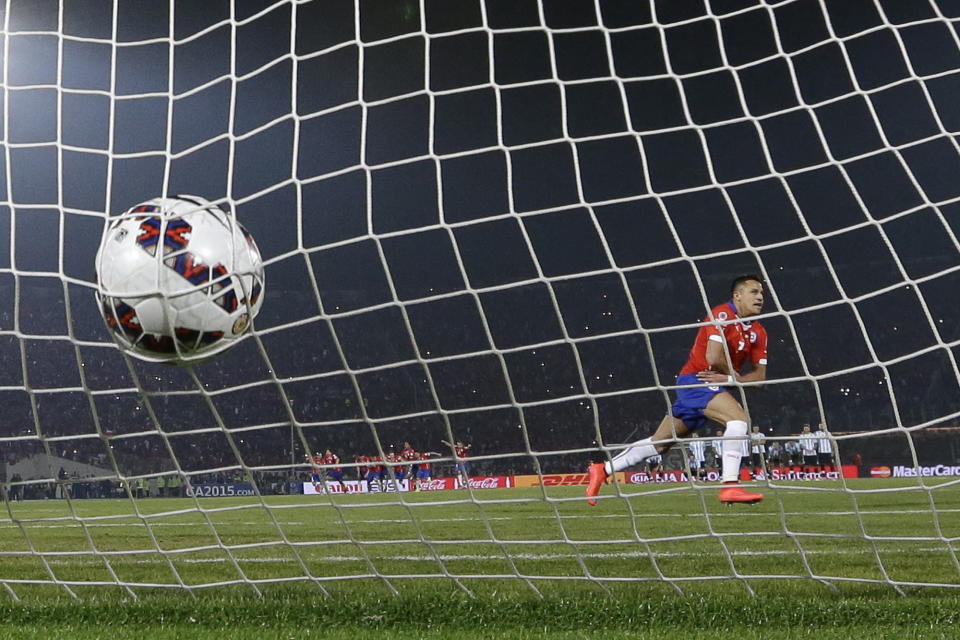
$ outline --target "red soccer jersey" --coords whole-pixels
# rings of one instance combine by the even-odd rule
[[[428,461],[431,454],[424,452],[419,454],[420,463],[418,466],[419,469],[425,470],[429,470],[432,464]]]
[[[322,458],[321,463],[326,466],[331,466],[333,471],[339,472],[342,469],[338,466],[339,464],[339,459],[336,455],[331,453],[330,455],[326,455]]]
[[[466,458],[468,455],[469,446],[454,446],[455,455],[459,458]]]
[[[734,372],[739,372],[749,357],[750,361],[755,365],[767,365],[767,333],[760,323],[740,319],[732,302],[727,302],[713,308],[712,313],[713,319],[708,316],[705,320],[708,324],[700,328],[686,364],[680,371],[680,375],[695,373],[709,369],[706,357],[707,342],[726,340]]]
[[[359,470],[364,471],[368,469],[367,465],[362,463],[366,463],[370,461],[370,457],[364,455],[360,455],[355,458],[356,463],[360,464]]]
[[[383,470],[383,466],[381,463],[382,459],[379,455],[370,458],[370,460],[373,464],[370,467],[370,471],[374,473],[379,472]]]
[[[401,457],[406,461],[414,461],[420,458],[419,454],[412,448],[404,448],[401,453]]]

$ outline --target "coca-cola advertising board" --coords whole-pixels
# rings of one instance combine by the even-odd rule
[[[365,481],[345,480],[342,487],[339,482],[326,481],[324,491],[334,494],[343,494],[345,489],[347,494],[362,493],[372,493],[396,491],[404,492],[417,490],[417,482],[406,480],[391,482],[382,487],[376,483],[369,485]],[[485,489],[508,488],[513,487],[512,476],[489,476],[485,477],[474,477],[469,479],[471,489]],[[458,489],[465,488],[459,479],[445,477],[421,481],[419,491],[437,491]],[[315,495],[320,493],[312,482],[303,482],[303,491],[304,495]]]
[[[473,477],[469,478],[469,487],[472,489],[486,489],[509,488],[513,486],[512,479],[514,478],[510,476],[487,476],[485,477]],[[455,488],[463,488],[463,484],[461,480],[457,479]]]
[[[454,478],[445,477],[441,478],[433,478],[421,481],[420,486],[420,491],[432,491],[451,490],[457,488],[458,483]]]

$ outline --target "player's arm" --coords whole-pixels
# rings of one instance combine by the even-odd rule
[[[737,382],[761,382],[766,380],[766,367],[765,358],[760,362],[753,363],[751,370],[747,373],[742,375],[735,371],[731,371],[731,367],[722,342],[711,339],[707,343],[705,357],[711,370],[699,373],[698,377],[701,381],[721,384]]]
[[[707,342],[706,347],[705,358],[709,366],[710,370],[725,375],[731,375],[730,364],[722,341],[718,335],[711,335]]]
[[[761,382],[766,380],[766,370],[767,368],[765,364],[754,364],[750,372],[742,375],[734,374],[735,379],[740,382]]]
[[[741,382],[761,382],[766,380],[767,366],[767,335],[765,329],[758,325],[756,326],[757,336],[756,341],[752,343],[750,356],[751,370],[743,375],[736,376],[737,380]]]
[[[731,372],[731,365],[729,361],[722,341],[718,335],[711,335],[707,342],[705,352],[705,356],[709,369],[698,373],[697,376],[700,381],[715,384],[729,384],[739,379],[735,372]]]

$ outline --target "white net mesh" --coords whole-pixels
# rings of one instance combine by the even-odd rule
[[[469,592],[478,581],[514,578],[536,590],[542,580],[661,581],[681,590],[692,580],[779,578],[956,586],[958,574],[955,484],[925,477],[958,471],[954,426],[960,413],[957,205],[960,200],[960,46],[957,3],[831,0],[673,2],[465,0],[317,0],[310,2],[6,1],[3,22],[3,149],[0,341],[8,533],[0,579],[14,597],[33,584],[75,592],[88,586],[189,588],[312,581],[322,589],[339,580],[447,578]],[[640,493],[618,482],[599,514],[583,510],[582,490],[440,493],[427,502],[397,492],[378,502],[279,497],[301,487],[311,468],[303,456],[332,448],[355,477],[355,455],[384,455],[406,442],[437,454],[434,475],[453,475],[453,441],[469,443],[473,476],[535,476],[538,484],[580,482],[587,461],[653,431],[700,320],[725,294],[731,278],[747,271],[766,278],[771,379],[762,390],[745,386],[740,398],[771,441],[794,439],[802,422],[830,424],[838,461],[915,477],[906,485],[764,481],[776,511],[718,515],[709,485],[678,484]],[[168,368],[126,359],[109,339],[94,302],[93,257],[107,218],[151,197],[189,192],[230,205],[257,240],[267,264],[265,302],[251,338],[214,361],[191,368]],[[886,505],[920,495],[921,526],[906,531],[880,521]],[[923,580],[901,573],[907,552],[925,554],[939,569]],[[504,523],[539,520],[543,527],[527,538]],[[22,511],[17,499],[54,498],[43,511]],[[661,524],[686,514],[699,524],[687,533]],[[252,494],[235,502],[207,501],[226,492]],[[190,494],[179,503],[145,500]],[[796,500],[823,500],[813,512]],[[391,522],[390,537],[369,533]]]

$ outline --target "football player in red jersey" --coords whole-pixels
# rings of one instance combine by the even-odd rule
[[[368,458],[371,463],[366,479],[368,492],[372,492],[373,488],[373,483],[376,482],[378,490],[382,492],[384,489],[383,483],[384,475],[384,468],[382,459],[380,455],[368,456]]]
[[[340,458],[329,449],[326,449],[323,457],[320,463],[325,467],[327,477],[331,478],[340,485],[343,492],[347,493],[347,488],[343,481],[343,470],[340,466]]]
[[[357,464],[356,470],[358,483],[364,481],[369,470],[368,464],[371,460],[371,457],[362,454],[355,457],[355,461]]]
[[[322,456],[318,453],[314,453],[313,455],[305,454],[305,457],[311,465],[311,479],[314,489],[318,493],[324,493],[325,491],[322,480],[322,475],[320,471]]]
[[[436,452],[420,452],[418,455],[419,459],[419,463],[417,466],[415,486],[415,490],[420,491],[424,483],[430,481],[431,477],[431,464],[428,459],[432,456],[439,456],[440,454]]]
[[[698,333],[687,362],[677,377],[677,400],[652,437],[636,442],[607,462],[592,464],[589,469],[588,503],[596,506],[596,495],[610,475],[669,450],[678,438],[683,438],[713,420],[725,426],[722,450],[721,488],[718,496],[722,503],[754,503],[762,500],[763,494],[747,491],[738,485],[741,462],[741,445],[748,435],[747,413],[737,400],[725,387],[740,382],[758,382],[766,379],[767,355],[767,334],[759,322],[752,322],[747,319],[760,313],[763,305],[763,286],[760,276],[743,274],[732,282],[730,300],[713,308]],[[749,359],[751,365],[749,373],[740,374]]]
[[[386,486],[398,491],[400,490],[399,483],[403,475],[402,465],[400,465],[401,458],[391,445],[385,456],[385,460],[388,464],[384,473],[384,477],[386,480]]]
[[[456,472],[461,481],[462,487],[467,487],[469,483],[469,462],[465,461],[469,454],[469,450],[472,445],[466,445],[461,441],[456,441],[455,445],[444,440],[440,441],[445,445],[452,448],[456,459]]]
[[[400,479],[407,478],[412,481],[414,478],[414,462],[420,459],[419,455],[408,441],[405,441],[399,457],[405,462],[410,463],[403,466],[402,469],[402,473],[399,477]]]

